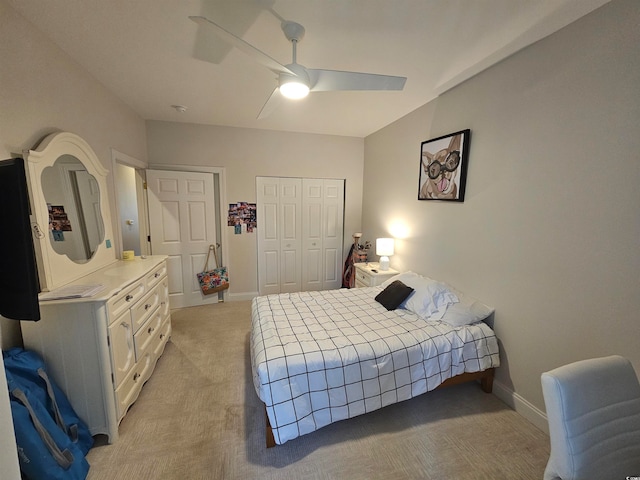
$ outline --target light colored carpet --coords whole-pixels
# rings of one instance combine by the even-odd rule
[[[549,455],[549,438],[493,395],[483,393],[476,383],[446,388],[358,417],[333,424],[272,449],[266,449],[264,434],[264,409],[253,388],[249,356],[250,302],[228,302],[221,304],[177,310],[172,313],[173,335],[151,378],[121,424],[119,441],[112,445],[101,442],[89,452],[90,480],[109,479],[276,479],[280,480],[319,479],[438,479],[509,480],[541,478]]]

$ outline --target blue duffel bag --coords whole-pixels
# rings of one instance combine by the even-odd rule
[[[77,415],[64,393],[48,376],[44,362],[37,353],[20,348],[13,348],[3,353],[5,370],[12,375],[16,388],[23,390],[29,390],[34,397],[44,406],[61,430],[65,432],[73,443],[77,445],[84,456],[93,445],[93,439],[87,426]]]
[[[85,480],[89,470],[89,465],[82,451],[57,424],[46,408],[40,401],[37,395],[31,389],[18,387],[15,380],[10,372],[6,372],[10,397],[10,403],[14,426],[20,468],[24,477],[29,480]]]

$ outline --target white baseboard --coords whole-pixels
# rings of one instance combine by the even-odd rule
[[[493,386],[493,394],[537,427],[548,435],[549,433],[548,422],[546,414],[522,397],[494,379]]]
[[[245,292],[241,293],[228,293],[225,297],[225,301],[230,301],[228,302],[236,301],[240,301],[251,300],[255,297],[259,295],[258,292]]]

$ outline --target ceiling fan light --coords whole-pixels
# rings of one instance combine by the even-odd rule
[[[309,86],[298,80],[293,77],[290,81],[282,82],[280,85],[280,93],[287,98],[292,99],[301,99],[305,97],[309,94]]]
[[[306,70],[303,66],[293,62],[285,67],[294,74],[290,74],[285,72],[279,74],[279,85],[280,93],[285,97],[291,99],[300,99],[306,97],[310,90],[310,84],[308,74]]]

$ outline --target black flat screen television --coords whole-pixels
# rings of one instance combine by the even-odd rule
[[[17,320],[40,320],[38,297],[40,290],[29,215],[30,211],[24,160],[17,158],[0,161],[0,223],[1,227],[0,242],[0,315],[6,318]]]

